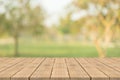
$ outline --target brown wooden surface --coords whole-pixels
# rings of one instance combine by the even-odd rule
[[[120,58],[0,58],[0,80],[120,80]]]

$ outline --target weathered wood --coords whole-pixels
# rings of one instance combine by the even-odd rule
[[[29,80],[29,78],[32,74],[39,66],[44,59],[36,58],[38,59],[36,59],[29,64],[25,66],[27,67],[25,67],[20,71],[13,76],[12,75],[11,80]]]
[[[51,77],[52,80],[68,80],[69,78],[67,67],[66,62],[65,64],[65,59],[63,58],[56,58],[55,61],[52,72]]]
[[[12,76],[22,69],[22,68],[26,67],[24,66],[28,64],[27,63],[31,62],[31,59],[24,59],[24,61],[20,62],[17,64],[16,64],[13,66],[1,72],[0,73],[0,80],[10,80],[11,76]]]
[[[0,58],[0,80],[120,80],[120,58]]]
[[[69,73],[71,80],[90,80],[90,77],[89,76],[84,70],[75,60],[76,59],[71,58],[67,58],[66,61],[66,63],[68,67]]]
[[[30,80],[49,80],[51,76],[52,71],[54,63],[54,58],[48,58],[44,60],[44,61],[37,69],[30,77]]]
[[[7,59],[3,61],[2,62],[0,65],[0,72],[5,70],[11,67],[12,66],[13,66],[21,61],[25,60],[24,59],[16,58],[18,59],[12,58],[11,59]]]
[[[109,76],[110,80],[115,80],[120,79],[120,72],[119,72],[108,66],[104,64],[103,63],[105,62],[102,63],[95,59],[86,59],[86,60],[97,68],[108,76]]]
[[[106,58],[108,59],[95,59],[98,61],[114,69],[118,71],[120,71],[120,61],[118,61],[110,59]]]
[[[83,59],[78,58],[80,59],[77,58],[77,60],[79,63],[89,75],[90,76],[92,80],[109,80],[109,77],[102,72],[97,69],[94,65],[92,65],[85,60]]]

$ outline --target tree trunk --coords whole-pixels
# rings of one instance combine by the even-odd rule
[[[112,25],[109,25],[105,27],[104,42],[104,48],[106,51],[106,55],[107,53],[107,49],[110,44],[110,43],[112,36],[111,38],[112,34],[110,27],[111,28],[110,26]]]
[[[19,55],[19,44],[18,37],[17,33],[14,37],[14,49],[15,47],[14,52],[15,56],[18,57]]]
[[[98,40],[95,40],[95,46],[98,52],[100,58],[102,58],[106,57],[105,51],[101,48]]]

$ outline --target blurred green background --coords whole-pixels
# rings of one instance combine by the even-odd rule
[[[0,0],[0,57],[120,57],[120,0],[13,0]]]
[[[35,40],[30,41],[32,40],[21,40],[19,44],[20,44],[19,47],[19,56],[17,57],[99,57],[98,53],[95,46],[92,44],[91,43],[89,44],[79,42],[75,43],[77,42],[73,43],[65,43],[67,42],[63,43],[52,42],[50,41],[51,42],[46,41],[45,43],[44,41],[40,42]],[[14,45],[12,44],[6,44],[4,45],[0,45],[0,56],[4,56],[13,57],[14,55]],[[106,57],[120,57],[120,48],[118,47],[110,47],[112,48],[107,48]]]

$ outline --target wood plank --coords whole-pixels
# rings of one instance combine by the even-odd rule
[[[112,60],[112,61],[109,59],[104,59],[106,58],[102,59],[97,59],[96,57],[96,60],[112,68],[115,70],[120,71],[120,62],[118,61]]]
[[[107,75],[108,77],[109,75],[110,80],[116,80],[120,79],[120,72],[117,71],[112,68],[109,67],[104,64],[103,63],[105,62],[102,63],[98,61],[95,59],[86,59],[90,64],[95,66],[96,67],[101,71]]]
[[[2,61],[4,62],[0,64],[0,72],[5,70],[11,67],[20,62],[24,60],[25,59],[17,58],[10,58],[12,59],[8,59],[4,61]]]
[[[76,63],[76,60],[72,58],[67,58],[66,61],[66,63],[68,67],[70,78],[72,80],[90,80],[90,77],[89,76],[84,70],[78,63],[77,61]]]
[[[117,66],[115,67],[119,67],[120,65],[120,59],[118,58],[107,58],[106,60],[111,63],[111,64]]]
[[[5,64],[9,62],[10,62],[16,58],[7,59],[3,58],[4,59],[1,59],[0,63],[0,67],[1,67]]]
[[[83,58],[48,58],[45,59],[41,58],[0,58],[0,80],[120,80],[120,59],[118,58]]]
[[[65,64],[65,59],[63,58],[56,58],[55,60],[55,64],[54,64],[52,73],[51,78],[51,80],[68,80],[69,78],[69,76],[66,63]]]
[[[7,58],[3,58],[3,60],[1,57],[0,66],[1,66],[6,63],[11,61],[12,60],[16,59],[14,58],[10,58],[12,59]]]
[[[49,80],[52,72],[52,70],[54,63],[54,58],[49,58],[45,59],[43,63],[39,66],[35,72],[31,75],[30,80]]]
[[[30,58],[28,59],[24,59],[24,61],[20,62],[17,64],[8,69],[4,70],[5,71],[0,72],[0,80],[11,80],[11,76],[12,76],[22,69],[22,68],[26,67],[24,66],[28,64],[33,60]]]
[[[10,58],[0,58],[0,64],[8,60]]]
[[[116,57],[112,58],[114,60],[120,61],[120,58],[114,58]]]
[[[86,61],[85,59],[81,58],[76,58],[76,59],[79,63],[89,75],[91,78],[91,80],[109,80],[109,77],[102,72],[97,69],[97,68]]]
[[[39,67],[42,62],[43,60],[44,62],[44,58],[36,58],[34,61],[29,64],[24,68],[13,76],[12,75],[11,80],[29,80],[29,78],[35,70]]]

